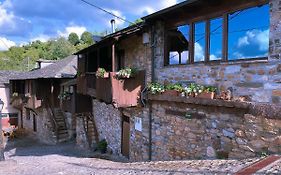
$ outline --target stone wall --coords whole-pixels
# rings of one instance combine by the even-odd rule
[[[178,103],[163,101],[154,101],[153,105],[152,142],[152,160],[171,160],[190,159],[213,158],[247,158],[257,156],[266,153],[281,153],[281,118],[270,119],[262,116],[256,116],[247,113],[245,109],[230,108],[224,107],[208,106]]]
[[[118,109],[114,108],[114,106],[110,104],[108,105],[104,103],[94,99],[92,105],[93,103],[93,113],[95,122],[100,140],[104,139],[108,142],[108,147],[112,152],[114,154],[120,155],[121,153],[121,138],[122,130],[121,126],[122,122],[121,113]]]
[[[48,113],[46,109],[45,108],[41,108],[36,110],[35,113],[33,111],[29,110],[29,118],[28,116],[28,112],[26,108],[23,108],[22,114],[23,116],[23,128],[28,134],[30,136],[35,138],[39,141],[43,143],[50,144],[56,144],[56,139],[54,135],[51,130],[52,130],[52,127],[50,122],[48,119]],[[34,126],[33,115],[35,115],[36,121],[36,127],[37,131],[34,131]]]
[[[146,82],[151,82],[151,51],[150,44],[152,43],[144,44],[143,43],[143,39],[142,35],[134,35],[131,37],[127,38],[119,43],[118,48],[123,50],[125,51],[125,55],[124,62],[125,67],[132,67],[136,68],[140,70],[145,70],[146,72]]]
[[[280,38],[281,32],[280,25],[280,6],[281,4],[279,0],[271,0],[270,3],[271,10],[270,27],[270,43],[269,60],[257,60],[223,63],[210,63],[208,64],[200,63],[188,65],[178,65],[164,66],[164,47],[165,27],[164,23],[159,22],[154,25],[156,30],[155,35],[156,41],[155,54],[155,71],[156,81],[163,83],[166,82],[173,82],[188,83],[193,82],[205,85],[210,85],[218,87],[219,91],[223,91],[229,88],[233,88],[233,95],[238,97],[241,96],[248,96],[251,101],[256,102],[266,102],[278,104],[281,104],[281,60],[273,58],[279,58],[281,54],[281,43]]]

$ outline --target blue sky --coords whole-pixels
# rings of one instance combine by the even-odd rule
[[[4,50],[8,48],[2,43],[5,42],[7,46],[20,45],[38,39],[43,41],[60,36],[67,36],[71,31],[80,34],[85,30],[95,32],[93,31],[102,32],[106,30],[110,30],[110,21],[113,17],[84,3],[80,0],[0,0],[0,50]],[[102,7],[109,11],[130,21],[133,21],[143,16],[147,15],[164,8],[174,5],[183,0],[163,0],[159,1],[143,0],[142,1],[136,0],[88,0],[89,2]],[[120,20],[117,20],[117,27],[121,28],[129,25]]]

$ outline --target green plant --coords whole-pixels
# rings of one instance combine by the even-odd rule
[[[107,71],[103,68],[98,68],[96,72],[96,77],[104,78],[104,76],[106,72]]]
[[[69,100],[70,99],[71,93],[66,91],[62,92],[61,94],[59,94],[58,98],[62,100]]]
[[[15,91],[12,95],[12,97],[18,97],[20,95],[16,92]]]
[[[137,72],[137,69],[133,68],[127,68],[119,70],[116,74],[116,78],[119,79],[126,78],[130,78],[135,76]]]
[[[167,90],[174,90],[174,85],[172,84],[168,84],[164,86],[164,89]]]
[[[163,93],[165,90],[163,85],[159,83],[151,83],[148,85],[148,89],[151,94],[154,94]]]
[[[204,87],[204,92],[216,92],[217,88],[216,90],[216,87],[210,86],[206,86],[208,87]]]
[[[184,92],[184,87],[179,83],[176,83],[176,85],[175,83],[173,87],[175,88],[173,89],[181,93],[182,92]]]
[[[101,153],[105,153],[107,149],[108,144],[106,140],[104,139],[100,141],[99,141],[97,145],[97,150],[101,151]]]

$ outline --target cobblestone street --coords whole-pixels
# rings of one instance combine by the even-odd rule
[[[76,149],[73,143],[67,143],[56,146],[49,146],[43,145],[30,141],[22,143],[17,143],[13,142],[8,144],[5,153],[6,161],[0,163],[0,175],[105,175],[132,174],[137,175],[141,174],[152,175],[164,175],[203,174],[233,174],[246,167],[260,160],[261,158],[242,160],[198,160],[176,161],[172,161],[166,162],[162,161],[154,162],[147,162],[127,163],[119,161],[113,161],[95,158],[86,158],[86,154]],[[281,161],[280,159],[269,165],[255,173],[257,174],[281,174]]]

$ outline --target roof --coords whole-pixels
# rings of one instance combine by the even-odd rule
[[[150,20],[155,19],[165,14],[169,13],[173,11],[178,10],[183,7],[187,6],[193,3],[200,1],[201,0],[188,0],[184,1],[180,3],[170,7],[164,9],[151,14],[141,18],[144,20]]]
[[[72,55],[60,60],[59,60],[54,63],[43,68],[23,73],[11,79],[14,80],[19,80],[34,79],[38,79],[57,78],[73,78],[76,76],[77,72],[77,56],[73,55]]]
[[[0,86],[3,86],[4,84],[8,84],[10,79],[11,79],[21,74],[22,74],[22,72],[14,71],[0,71]]]
[[[146,23],[142,22],[134,25],[132,25],[116,32],[108,35],[104,37],[98,42],[86,48],[81,50],[74,54],[76,55],[87,52],[87,51],[97,47],[104,44],[108,43],[113,42],[117,39],[116,38],[127,36],[135,33],[142,30]]]

